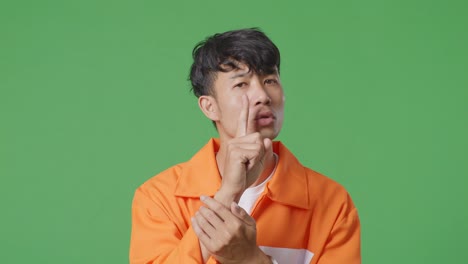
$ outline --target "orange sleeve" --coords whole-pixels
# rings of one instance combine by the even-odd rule
[[[135,193],[132,206],[132,228],[130,244],[130,255],[129,253],[130,264],[149,264],[172,263],[196,264],[203,263],[198,239],[191,226],[183,235],[177,226],[170,218],[165,211],[163,206],[151,200],[139,189]]]
[[[354,264],[361,264],[360,232],[360,223],[356,208],[353,208],[346,217],[342,219],[336,224],[331,232],[323,252],[318,260],[317,264],[335,264],[339,263]]]

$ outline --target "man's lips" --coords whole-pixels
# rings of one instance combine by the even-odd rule
[[[256,121],[257,125],[262,126],[268,126],[274,123],[276,118],[272,111],[264,111],[263,112],[259,112],[256,116]]]
[[[273,113],[274,112],[269,111],[265,111],[263,112],[259,112],[256,116],[255,120],[264,119],[276,119],[276,118]]]

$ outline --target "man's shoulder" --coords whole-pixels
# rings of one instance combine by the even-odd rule
[[[186,166],[187,162],[184,162],[177,164],[170,167],[161,172],[158,173],[147,180],[137,188],[141,191],[147,195],[149,195],[156,192],[161,193],[167,193],[174,192],[175,187],[182,173],[183,168]]]
[[[147,196],[158,197],[181,197],[198,197],[201,195],[210,195],[218,189],[220,184],[220,176],[216,164],[215,151],[217,143],[216,139],[210,139],[207,144],[203,147],[187,161],[175,165],[157,174],[146,181],[138,188],[137,192],[146,194]]]
[[[306,173],[307,177],[310,181],[311,185],[308,187],[314,187],[322,189],[325,188],[325,191],[331,190],[342,191],[346,191],[343,185],[340,184],[340,183],[333,179],[323,174],[322,173],[308,167],[303,166]]]
[[[337,206],[341,206],[345,204],[349,206],[354,207],[354,205],[348,192],[346,188],[341,184],[335,180],[321,173],[307,167],[304,168],[306,172],[309,192],[309,198],[313,204],[321,204],[325,206],[329,206],[333,204]]]

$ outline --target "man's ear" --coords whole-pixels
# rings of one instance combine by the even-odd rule
[[[208,118],[213,121],[219,121],[220,117],[220,114],[218,106],[216,101],[214,97],[213,96],[205,95],[201,95],[198,100],[198,104],[200,108],[207,118]]]

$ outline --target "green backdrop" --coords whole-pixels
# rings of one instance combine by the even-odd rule
[[[210,34],[243,27],[260,27],[276,42],[282,53],[282,80],[286,95],[285,123],[280,138],[304,164],[342,183],[350,192],[359,210],[362,226],[363,263],[466,263],[468,240],[468,139],[468,5],[466,1],[385,1],[381,0],[281,1],[111,1],[99,0],[67,1],[14,1],[2,0],[0,7],[0,263],[128,263],[131,203],[134,190],[147,179],[168,167],[191,157],[216,132],[198,109],[195,97],[190,94],[187,80],[193,45]]]

